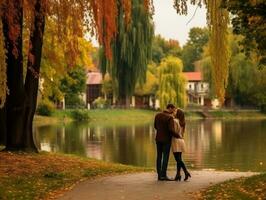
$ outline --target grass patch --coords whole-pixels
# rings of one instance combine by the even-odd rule
[[[205,190],[200,192],[201,193],[196,194],[197,198],[197,199],[202,200],[202,199],[207,200],[214,200],[212,199],[221,200],[257,200],[262,199],[260,200],[266,199],[266,174],[264,173],[265,174],[261,174],[246,178],[241,178],[233,180],[227,181],[223,183],[212,186]]]
[[[15,199],[45,199],[55,197],[62,192],[71,188],[78,182],[86,179],[90,179],[100,176],[147,171],[151,171],[152,169],[129,166],[118,164],[114,164],[96,160],[94,159],[83,158],[71,155],[49,153],[43,152],[39,154],[21,153],[0,152],[1,161],[0,164],[0,200]]]
[[[65,117],[49,116],[45,116],[35,115],[34,118],[34,125],[37,126],[42,126],[54,124],[63,123],[67,123],[73,121],[70,117]]]
[[[130,123],[134,122],[147,123],[153,120],[156,113],[156,111],[149,110],[135,109],[95,109],[91,110],[85,110],[82,112],[86,112],[89,117],[89,122],[91,123],[100,122],[104,124],[123,124]],[[54,112],[52,116],[58,118],[62,119],[63,118],[67,119],[72,117],[72,114],[73,110],[56,110],[58,111]]]
[[[185,111],[185,115],[186,119],[202,119],[203,118],[202,114],[201,114],[198,112],[189,111]]]

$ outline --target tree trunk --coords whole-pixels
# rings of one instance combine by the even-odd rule
[[[23,0],[9,0],[5,9],[6,16],[3,16],[3,26],[5,41],[7,52],[7,84],[9,91],[6,101],[6,112],[5,116],[1,117],[0,120],[6,124],[6,150],[18,150],[37,151],[37,148],[34,142],[32,126],[34,114],[36,109],[37,96],[39,80],[39,75],[41,59],[42,49],[45,18],[45,12],[44,7],[47,0],[38,0],[36,1],[34,13],[35,13],[33,26],[31,31],[30,42],[30,46],[28,58],[27,72],[24,86],[23,73],[22,39],[23,9]],[[14,41],[14,29],[17,35]],[[11,18],[13,21],[9,22]],[[11,10],[13,12],[7,12]]]
[[[35,6],[35,14],[33,27],[31,31],[30,42],[30,47],[28,55],[27,71],[25,83],[25,90],[26,96],[25,107],[24,126],[23,130],[24,140],[24,146],[26,150],[31,151],[37,151],[37,148],[34,142],[33,128],[32,126],[33,122],[33,118],[36,110],[37,98],[39,82],[39,76],[41,60],[43,40],[44,31],[45,23],[45,0],[37,0]]]
[[[23,148],[23,138],[21,133],[23,128],[24,102],[23,72],[22,42],[23,7],[23,3],[22,0],[9,0],[7,4],[4,12],[6,16],[3,16],[3,28],[7,53],[7,57],[6,61],[7,65],[7,85],[9,90],[9,94],[6,100],[6,128],[7,132],[6,137],[6,150],[18,150]],[[17,36],[11,35],[13,34],[17,34]],[[7,11],[12,10],[12,13]],[[10,19],[13,20],[11,24]]]
[[[0,145],[5,145],[6,143],[6,122],[5,124],[6,120],[6,110],[5,105],[4,107],[0,109]]]
[[[131,97],[127,96],[123,96],[121,97],[122,96],[118,97],[118,105],[122,108],[130,108],[130,101]]]

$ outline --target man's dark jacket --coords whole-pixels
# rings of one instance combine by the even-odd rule
[[[156,130],[157,131],[156,136],[156,141],[159,142],[170,143],[171,141],[172,136],[179,138],[179,134],[176,132],[174,122],[173,116],[166,110],[157,114],[156,114],[154,122],[154,127]]]

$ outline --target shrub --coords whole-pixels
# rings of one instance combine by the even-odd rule
[[[103,99],[102,97],[99,97],[92,102],[94,103],[92,103],[94,108],[102,108],[100,109],[104,108],[107,108],[109,104],[107,100]]]
[[[74,110],[71,112],[71,116],[74,120],[81,121],[87,121],[91,118],[89,118],[89,113],[85,110]]]
[[[40,115],[47,116],[51,116],[55,109],[54,104],[48,100],[44,100],[40,102],[37,109],[37,113]]]

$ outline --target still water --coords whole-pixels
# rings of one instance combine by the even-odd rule
[[[55,125],[35,127],[36,140],[40,149],[45,151],[69,153],[111,162],[127,164],[138,166],[154,167],[156,155],[156,151],[154,139],[155,135],[153,127],[151,123],[139,125],[134,124],[128,125],[95,125],[76,123],[65,125]],[[234,170],[247,171],[266,171],[266,120],[257,120],[253,121],[239,120],[228,121],[228,120],[195,120],[187,122],[187,129],[185,139],[187,148],[183,158],[189,168],[200,169]],[[173,156],[171,154],[170,166],[174,166]]]

